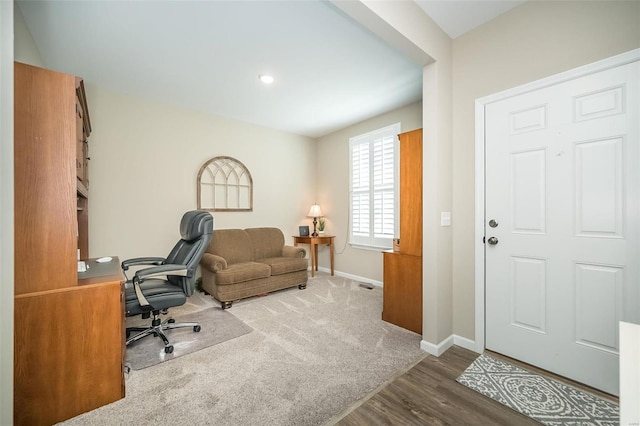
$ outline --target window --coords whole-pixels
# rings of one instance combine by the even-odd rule
[[[358,136],[350,138],[350,242],[351,245],[375,248],[392,248],[392,240],[397,233],[398,201],[398,140],[397,136],[400,132],[400,122],[396,124]]]

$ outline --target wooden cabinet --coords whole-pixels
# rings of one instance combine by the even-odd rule
[[[422,218],[423,214],[422,205],[422,128],[410,132],[399,134],[400,145],[399,149],[400,159],[399,205],[400,225],[400,253],[418,256],[422,256]]]
[[[399,247],[397,251],[383,253],[384,280],[383,291],[383,320],[418,333],[422,334],[422,129],[399,134],[400,146],[399,150],[400,156],[400,197],[399,201],[400,229]]]
[[[110,279],[87,283],[78,280],[77,249],[81,249],[81,258],[88,258],[88,185],[86,160],[83,156],[80,168],[77,155],[85,156],[90,127],[82,80],[73,76],[15,62],[14,71],[14,275],[15,282],[14,409],[15,424],[52,424],[124,397],[123,352],[124,331],[123,322],[124,310],[122,301],[123,281],[119,267]]]
[[[76,77],[76,113],[75,117],[76,127],[76,167],[77,189],[77,217],[78,235],[77,248],[80,252],[80,257],[83,259],[89,258],[88,223],[88,197],[89,179],[88,175],[89,165],[89,149],[88,138],[91,132],[91,127],[84,86],[82,79]]]
[[[383,257],[384,277],[383,298],[383,310],[382,319],[386,321],[420,334],[422,333],[422,257],[394,252],[384,252]]]
[[[15,294],[22,294],[66,287],[77,279],[77,240],[78,232],[76,220],[77,213],[75,160],[76,162],[75,77],[18,63],[14,66],[14,171],[15,193],[14,197],[15,269]]]
[[[78,180],[79,192],[87,192],[89,186],[88,171],[89,151],[88,138],[91,132],[91,126],[89,116],[89,112],[87,104],[83,81],[79,78],[76,78],[76,167],[76,175]]]
[[[77,92],[84,92],[82,81],[73,76],[15,62],[14,73],[14,112],[15,258],[16,294],[55,289],[67,286],[77,279],[77,249],[81,248],[81,258],[88,258],[88,190],[77,177],[77,153],[78,129],[84,133],[90,124],[79,125],[77,119]],[[88,122],[88,115],[84,114],[83,123]]]

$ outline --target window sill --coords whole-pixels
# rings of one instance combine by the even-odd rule
[[[365,245],[361,244],[349,243],[350,247],[363,250],[380,252],[383,251],[387,251],[392,250],[392,247],[382,246],[377,246]]]

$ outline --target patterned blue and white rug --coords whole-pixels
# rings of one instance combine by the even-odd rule
[[[619,408],[617,404],[610,402],[591,394],[515,366],[487,355],[483,354],[474,361],[456,381],[480,393],[497,401],[510,408],[547,425],[584,425],[613,426],[619,424]]]

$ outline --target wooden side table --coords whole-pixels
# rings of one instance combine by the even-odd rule
[[[310,244],[311,272],[311,276],[314,277],[315,273],[318,269],[318,264],[317,260],[318,256],[318,246],[325,244],[329,246],[330,254],[331,275],[334,276],[334,242],[335,236],[319,236],[315,237],[311,236],[293,236],[294,240],[294,246],[301,244]]]

